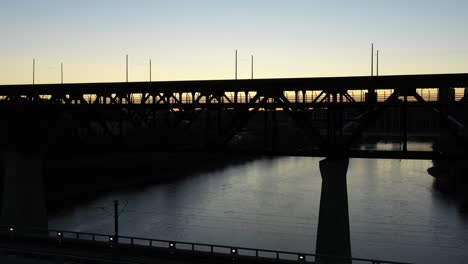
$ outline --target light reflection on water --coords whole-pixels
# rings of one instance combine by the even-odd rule
[[[49,220],[49,228],[112,234],[113,230],[113,219],[99,206],[105,206],[107,211],[112,211],[112,200],[119,199],[124,206],[129,201],[120,218],[120,230],[123,235],[250,247],[314,253],[315,249],[321,182],[318,164],[320,158],[298,157],[284,157],[272,159],[262,159],[212,172],[199,174],[174,182],[117,192],[103,196],[90,203],[77,206],[63,211]],[[426,169],[432,166],[431,161],[405,160],[385,160],[351,159],[348,173],[348,188],[351,234],[353,256],[423,263],[468,263],[468,219],[459,214],[457,207],[432,189],[433,178],[426,173]]]
[[[385,142],[380,142],[377,144],[360,144],[357,148],[357,149],[362,150],[368,150],[389,151],[402,151],[403,149],[403,145],[399,143],[396,143],[389,141]],[[431,151],[433,150],[432,145],[432,143],[428,142],[421,142],[409,141],[407,145],[407,150],[410,151]]]

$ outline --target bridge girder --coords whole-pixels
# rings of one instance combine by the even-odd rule
[[[417,108],[425,108],[440,120],[444,129],[448,129],[464,146],[466,135],[464,120],[460,116],[468,107],[467,101],[463,95],[455,93],[452,87],[468,87],[468,74],[439,75],[327,78],[273,79],[258,80],[125,83],[38,85],[14,85],[0,86],[0,112],[9,114],[21,111],[24,107],[70,114],[74,117],[66,121],[75,129],[84,129],[95,136],[120,137],[124,136],[125,124],[131,124],[134,130],[148,129],[156,131],[164,130],[166,135],[184,137],[203,116],[207,123],[211,122],[210,112],[216,112],[216,135],[211,141],[216,146],[226,146],[234,136],[246,126],[258,112],[285,112],[322,153],[346,153],[358,138],[389,109],[400,109],[400,132],[403,152],[407,152],[408,132],[408,111]],[[376,96],[371,101],[366,94],[371,92]],[[313,116],[316,114],[325,116],[318,119]],[[356,117],[350,119],[349,114]],[[275,127],[271,133],[276,133]]]

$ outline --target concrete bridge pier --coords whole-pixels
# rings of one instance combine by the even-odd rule
[[[322,183],[320,205],[318,228],[317,233],[316,254],[326,256],[335,256],[349,258],[351,257],[351,251],[350,232],[348,206],[347,187],[346,177],[349,160],[348,158],[327,158],[320,161],[320,170],[322,178]],[[351,263],[351,260],[334,258],[318,257],[316,263],[324,263],[328,264],[343,263]]]
[[[14,227],[19,233],[23,229],[47,229],[48,225],[42,173],[43,167],[44,154],[35,152],[17,152],[5,151],[1,153],[3,181],[3,185],[0,216],[0,225],[10,227]]]
[[[31,107],[19,107],[15,105],[11,105],[2,114],[5,126],[0,131],[0,137],[4,139],[0,144],[0,174],[1,180],[0,225],[14,228],[19,232],[23,229],[47,229],[48,225],[46,208],[45,193],[43,178],[43,169],[47,148],[49,144],[54,137],[51,131],[55,131],[55,122],[59,116],[55,112],[44,110],[40,111]]]

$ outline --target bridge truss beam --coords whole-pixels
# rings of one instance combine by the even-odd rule
[[[425,109],[439,121],[440,128],[433,128],[433,134],[445,128],[465,146],[466,136],[464,113],[468,105],[465,99],[463,89],[453,89],[468,87],[468,74],[449,74],[443,75],[391,76],[367,77],[277,79],[222,81],[193,81],[171,82],[36,85],[12,85],[0,86],[0,112],[14,115],[25,107],[41,110],[56,111],[67,128],[72,128],[74,135],[120,138],[120,144],[128,134],[140,131],[159,138],[158,142],[183,138],[194,129],[200,134],[205,133],[205,147],[223,148],[232,143],[233,138],[249,125],[258,114],[265,114],[264,137],[271,133],[271,148],[276,151],[278,122],[276,113],[284,113],[301,129],[314,149],[326,156],[348,155],[357,141],[388,113],[398,111],[399,137],[403,154],[408,151],[408,139],[411,128],[408,118],[418,109]],[[199,124],[203,118],[206,124],[204,133]],[[269,132],[267,122],[274,122]],[[367,91],[372,91],[374,96],[368,96]],[[266,117],[271,114],[271,121]]]

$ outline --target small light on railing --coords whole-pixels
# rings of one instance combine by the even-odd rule
[[[170,243],[169,246],[170,248],[174,248],[175,246],[175,244],[174,243]]]
[[[299,261],[304,261],[305,260],[305,256],[301,255],[299,255],[298,258]]]
[[[11,227],[9,229],[10,232],[14,231],[14,229],[15,228]]]
[[[113,242],[112,241],[115,239],[113,237],[109,237],[109,241]]]
[[[231,254],[237,254],[237,249],[233,248],[231,250]]]
[[[60,237],[64,236],[63,235],[62,232],[57,232],[57,236]]]

